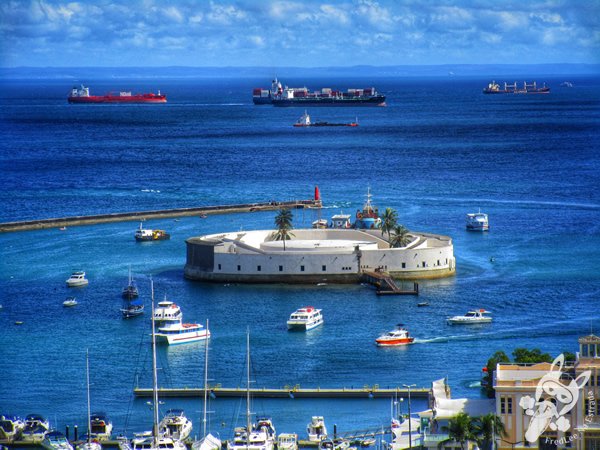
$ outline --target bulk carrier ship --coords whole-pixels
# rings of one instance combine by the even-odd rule
[[[152,93],[142,94],[133,94],[130,92],[121,91],[118,95],[109,93],[109,94],[102,96],[92,96],[89,92],[89,87],[84,87],[82,84],[80,88],[74,87],[68,97],[68,102],[71,103],[167,103],[166,95],[161,94],[159,90],[157,94]]]
[[[329,88],[323,88],[319,91],[310,92],[306,87],[298,88],[283,87],[276,78],[272,83],[271,89],[254,88],[253,93],[253,101],[255,105],[271,104],[275,106],[304,106],[308,105],[315,106],[385,106],[385,96],[378,93],[373,87],[360,89],[349,89],[345,92],[340,91]]]
[[[518,87],[516,82],[511,84],[504,83],[504,87],[502,90],[499,84],[493,81],[487,85],[487,87],[483,89],[483,94],[546,94],[550,92],[550,88],[545,85],[545,84],[541,87],[537,87],[536,82],[530,83],[524,82],[522,88]]]

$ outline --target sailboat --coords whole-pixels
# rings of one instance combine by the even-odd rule
[[[227,441],[227,450],[273,450],[276,439],[276,432],[270,418],[264,417],[258,419],[255,425],[251,425],[250,396],[250,341],[249,332],[247,332],[247,376],[246,415],[246,427],[239,427],[235,428],[233,441]]]
[[[159,412],[157,368],[156,345],[154,309],[154,295],[153,282],[151,282],[151,297],[152,319],[152,352],[153,374],[153,426],[151,436],[143,435],[138,437],[134,437],[131,441],[123,440],[118,443],[121,450],[188,450],[184,442],[159,434]]]
[[[139,294],[137,286],[134,281],[131,272],[131,267],[130,265],[129,270],[128,285],[122,289],[122,297],[126,299],[130,300],[136,297],[138,297]]]
[[[203,431],[202,438],[192,444],[192,450],[220,450],[222,445],[221,440],[210,433],[206,434],[207,416],[208,390],[208,355],[209,345],[208,347],[209,340],[205,339],[205,354],[204,377],[204,395],[203,414],[202,425]],[[206,325],[206,330],[209,331],[209,322],[207,318]]]
[[[89,349],[86,352],[86,369],[87,391],[87,427],[88,425],[87,434],[87,438],[85,442],[77,445],[76,450],[102,450],[101,444],[95,440],[92,440],[91,427],[90,385],[89,368]]]
[[[124,318],[129,318],[141,315],[144,311],[144,305],[142,301],[138,298],[139,294],[138,289],[132,276],[131,271],[131,267],[129,267],[129,274],[128,285],[122,289],[123,304],[121,310],[121,312]]]

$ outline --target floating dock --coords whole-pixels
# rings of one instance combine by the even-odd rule
[[[389,398],[397,396],[408,396],[408,390],[400,387],[390,388],[382,388],[377,385],[366,385],[359,388],[301,388],[297,386],[285,386],[281,388],[251,388],[250,393],[253,397],[272,398]],[[158,393],[159,397],[201,397],[205,394],[203,388],[159,388]],[[242,387],[228,388],[218,385],[209,387],[210,395],[218,398],[243,397],[247,396],[247,389]],[[410,390],[410,396],[416,398],[428,398],[430,388],[416,388]],[[135,397],[152,397],[152,389],[135,387],[134,392]]]
[[[114,222],[131,221],[140,221],[152,219],[158,219],[221,214],[285,209],[318,208],[322,206],[321,200],[312,200],[298,200],[279,202],[275,201],[258,203],[226,205],[219,205],[199,207],[133,212],[116,213],[84,216],[77,216],[26,221],[0,223],[0,232],[6,232],[23,231],[56,228]]]
[[[419,295],[419,288],[418,283],[414,282],[413,285],[413,289],[409,290],[404,290],[399,287],[394,280],[387,272],[377,271],[362,271],[361,280],[374,286],[377,288],[376,295]]]

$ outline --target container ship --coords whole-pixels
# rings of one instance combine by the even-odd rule
[[[545,85],[545,84],[541,87],[537,87],[536,82],[530,83],[524,82],[522,88],[518,87],[516,82],[511,84],[504,83],[504,87],[502,90],[499,84],[493,81],[487,85],[487,87],[483,89],[483,94],[546,94],[550,92],[550,88]]]
[[[306,87],[300,88],[283,87],[276,78],[272,83],[271,89],[254,88],[253,93],[253,102],[257,105],[270,104],[276,106],[304,106],[308,105],[315,106],[385,106],[385,96],[378,93],[375,88],[349,89],[345,92],[328,88],[323,88],[319,91],[309,91]]]
[[[129,91],[122,91],[117,94],[110,93],[103,96],[94,96],[89,94],[89,87],[84,87],[82,84],[80,88],[74,87],[68,97],[68,102],[71,103],[167,103],[166,95],[161,94],[159,90],[157,94],[152,93],[142,94],[133,94]]]

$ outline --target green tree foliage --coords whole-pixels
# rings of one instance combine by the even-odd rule
[[[391,247],[395,248],[402,247],[406,246],[410,241],[409,236],[409,230],[402,225],[396,225],[393,231],[394,234],[391,237],[389,241]]]
[[[466,443],[470,440],[476,440],[474,423],[469,415],[461,412],[449,420],[447,427],[441,428],[449,434],[449,438],[440,442],[438,445],[438,449],[442,448],[446,443],[454,441],[460,443],[461,449],[464,450]]]
[[[290,232],[293,228],[292,224],[293,216],[292,212],[288,209],[284,208],[285,209],[280,209],[278,213],[275,218],[275,225],[277,231],[273,234],[274,240],[283,240],[283,247],[285,252],[286,247],[285,245],[285,241],[290,239],[290,237],[294,234]]]
[[[543,362],[547,362],[552,363],[553,359],[551,355],[547,353],[543,353],[538,349],[528,350],[524,348],[517,348],[512,353],[514,360],[514,362],[524,364],[530,364]]]
[[[502,351],[497,351],[488,361],[486,367],[487,371],[482,381],[482,386],[485,390],[486,394],[489,398],[494,398],[495,394],[493,387],[493,380],[494,372],[498,363],[506,363],[510,362],[510,358]]]
[[[504,424],[499,416],[498,416],[493,413],[489,413],[485,415],[474,419],[473,422],[473,427],[477,442],[481,450],[494,450],[495,442],[495,438],[506,437],[507,433]]]
[[[388,241],[391,237],[391,231],[396,227],[398,218],[397,213],[394,209],[387,207],[381,217],[382,220],[381,225],[382,236],[387,233],[388,235]]]

